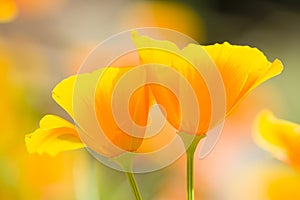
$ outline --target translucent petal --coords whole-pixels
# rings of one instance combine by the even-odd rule
[[[53,115],[45,115],[40,122],[40,127],[32,133],[27,135],[25,139],[26,145],[29,153],[36,153],[41,154],[45,153],[54,156],[61,152],[83,148],[84,146],[79,137],[77,133],[74,125],[67,121],[57,116]]]

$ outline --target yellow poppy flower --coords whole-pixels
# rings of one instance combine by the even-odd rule
[[[134,43],[138,50],[141,64],[158,64],[170,67],[175,70],[188,81],[194,92],[197,99],[198,106],[201,112],[201,117],[197,129],[191,125],[189,119],[183,119],[180,106],[182,106],[174,92],[162,85],[156,84],[151,84],[151,89],[158,104],[162,105],[166,111],[168,120],[176,129],[187,133],[200,135],[206,133],[210,126],[212,114],[212,103],[209,89],[207,88],[205,77],[202,77],[192,64],[199,62],[199,57],[203,56],[198,53],[205,52],[212,60],[219,72],[224,85],[226,97],[226,115],[228,115],[237,104],[251,91],[261,83],[281,73],[283,67],[281,62],[276,59],[273,63],[269,62],[262,52],[257,49],[246,46],[238,46],[227,43],[204,46],[190,44],[181,50],[173,43],[168,41],[159,41],[144,36],[140,36],[137,32],[132,32],[132,38]],[[164,68],[157,68],[154,75],[161,76],[161,80],[168,77],[167,72]],[[184,96],[187,92],[181,89],[181,82],[170,78],[173,83],[182,94],[179,96]],[[209,62],[205,67],[205,61],[203,61],[203,68],[209,68]],[[182,103],[189,104],[189,99]]]
[[[270,200],[294,199],[300,199],[300,195],[299,191],[300,187],[300,175],[297,173],[289,172],[287,169],[285,173],[285,171],[280,172],[279,170],[276,174],[274,173],[272,179],[271,177],[269,181],[269,185],[267,185],[267,190],[268,196]]]
[[[125,151],[135,151],[141,145],[142,138],[131,135],[121,130],[114,120],[111,102],[114,88],[122,76],[132,68],[130,67],[116,68],[111,67],[103,69],[99,69],[89,74],[81,74],[69,77],[58,84],[53,91],[53,98],[72,118],[77,126],[55,115],[47,115],[41,120],[39,129],[32,133],[26,136],[26,140],[27,148],[30,153],[46,153],[51,155],[55,155],[59,152],[81,148],[87,146],[99,154],[109,157],[115,156]],[[142,126],[147,125],[149,105],[148,89],[145,87],[141,87],[133,94],[128,106],[129,108],[130,116],[137,125]]]
[[[255,132],[254,136],[255,140],[259,146],[268,151],[272,153],[279,159],[283,161],[288,163],[296,169],[300,171],[300,125],[292,122],[276,118],[271,111],[267,110],[263,110],[256,118],[255,123]]]
[[[272,200],[280,200],[284,199],[291,200],[296,200],[300,199],[300,174],[296,172],[290,168],[284,165],[276,164],[271,164],[257,163],[259,164],[252,165],[242,170],[236,177],[232,177],[232,184],[228,184],[228,187],[224,190],[226,190],[226,199],[236,199],[251,200],[255,199]]]

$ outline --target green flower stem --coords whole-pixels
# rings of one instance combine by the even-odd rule
[[[193,152],[189,152],[189,154],[187,151],[187,166],[186,164],[187,168],[187,191],[186,196],[187,194],[187,200],[194,200],[194,179],[193,174],[194,168],[193,170],[194,166],[193,168],[194,162],[194,154]]]
[[[133,173],[129,172],[125,172],[126,175],[129,183],[130,183],[131,189],[134,195],[135,199],[136,200],[142,200],[142,198],[138,187]]]
[[[195,136],[191,144],[187,149],[186,152],[187,160],[186,165],[187,175],[187,188],[186,199],[189,200],[194,200],[194,157],[195,151],[199,142],[204,136],[200,135],[201,136]]]
[[[135,200],[142,200],[141,194],[140,192],[134,176],[134,174],[132,171],[132,166],[133,160],[135,155],[130,153],[124,153],[117,157],[110,159],[113,161],[119,164],[119,165],[125,174],[130,185],[132,191],[135,198]]]

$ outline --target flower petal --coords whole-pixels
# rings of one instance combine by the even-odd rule
[[[52,93],[52,97],[56,102],[58,104],[72,117],[74,116],[73,111],[73,92],[76,79],[76,76],[72,76],[66,79],[65,79],[58,84],[56,86],[53,90]]]
[[[94,99],[91,97],[94,97],[95,88],[96,88],[98,80],[101,75],[103,71],[103,69],[99,69],[91,73],[87,73],[75,75],[69,77],[65,79],[58,84],[56,86],[53,90],[52,94],[52,98],[57,102],[55,103],[59,104],[75,121],[74,116],[74,96],[75,94],[77,99],[81,99],[80,103],[90,103],[91,105],[94,103]],[[91,94],[93,95],[87,95],[87,93]],[[74,91],[76,92],[74,95]],[[78,103],[78,101],[75,102]],[[77,104],[76,107],[78,107]]]
[[[137,48],[140,58],[141,64],[150,63],[157,63],[168,66],[174,64],[174,59],[177,59],[180,54],[180,51],[177,46],[173,43],[169,41],[163,41],[157,40],[144,36],[138,35],[140,34],[136,31],[132,31],[131,33],[131,37],[133,42]]]
[[[143,139],[142,139],[145,132],[145,128],[147,126],[148,114],[150,106],[149,87],[142,85],[130,95],[128,91],[140,83],[139,81],[144,84],[146,77],[145,71],[141,68],[141,69],[129,67],[118,68],[110,67],[103,72],[103,76],[99,80],[99,85],[97,86],[95,100],[95,108],[99,124],[105,135],[118,149],[129,151],[134,151],[138,149]],[[138,126],[144,127],[139,130]]]
[[[272,63],[270,63],[261,51],[256,48],[252,48],[247,46],[232,45],[226,42],[225,43],[206,46],[202,46],[208,53],[214,61],[219,69],[223,79],[226,91],[227,101],[227,112],[230,113],[235,106],[251,91],[260,84],[265,81],[281,73],[283,67],[280,61],[276,60]]]
[[[278,119],[274,116],[272,112],[268,110],[263,110],[256,118],[255,123],[255,127],[254,138],[258,145],[264,149],[271,152],[279,159],[287,162],[300,169],[300,160],[299,156],[300,154],[300,125],[295,123],[290,122],[285,120]]]
[[[45,153],[54,156],[61,152],[83,148],[84,146],[79,137],[76,130],[75,126],[69,122],[57,116],[53,115],[45,115],[40,122],[40,128],[30,134],[26,135],[25,141],[29,153],[36,153],[41,154]]]

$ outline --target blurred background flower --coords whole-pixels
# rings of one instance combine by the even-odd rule
[[[259,146],[273,154],[276,158],[280,160],[289,164],[297,170],[299,171],[300,167],[300,157],[299,159],[300,151],[300,125],[286,120],[276,118],[273,113],[269,110],[263,110],[257,115],[254,125],[254,138]]]
[[[0,3],[0,23],[6,23],[12,21],[17,15],[17,9],[15,4],[13,0],[1,0]]]
[[[286,199],[278,192],[283,191],[293,195],[284,197],[299,198],[295,192],[299,189],[299,176],[292,170],[254,144],[251,134],[253,120],[258,111],[266,107],[272,110],[281,118],[300,123],[299,84],[300,4],[295,0],[259,0],[249,1],[243,0],[238,3],[233,0],[189,0],[184,2],[174,1],[131,1],[127,0],[105,1],[78,1],[56,0],[52,1],[0,0],[0,81],[2,90],[0,94],[0,131],[1,135],[0,146],[0,199],[10,200],[25,199],[44,199],[48,200],[61,199],[131,199],[130,189],[125,176],[100,164],[83,150],[64,153],[56,157],[28,155],[25,147],[24,135],[38,128],[39,119],[50,111],[68,119],[68,116],[52,101],[50,92],[59,81],[68,76],[75,73],[90,50],[101,41],[115,33],[139,26],[155,26],[171,28],[191,36],[203,44],[210,44],[228,41],[234,44],[243,44],[258,47],[271,61],[278,57],[286,68],[281,75],[262,85],[249,95],[227,120],[220,140],[210,155],[204,159],[196,161],[196,199],[242,199],[247,196],[251,199]],[[185,173],[183,157],[171,166],[156,172],[138,175],[137,179],[144,199],[184,199],[185,191]],[[253,186],[250,190],[246,182]],[[260,196],[262,191],[268,196]],[[265,183],[264,187],[257,183]]]
[[[125,30],[140,27],[153,27],[168,28],[185,34],[197,40],[200,42],[204,41],[205,34],[204,23],[202,19],[195,9],[188,4],[175,1],[129,1],[124,7],[121,12],[121,16],[120,27]]]

